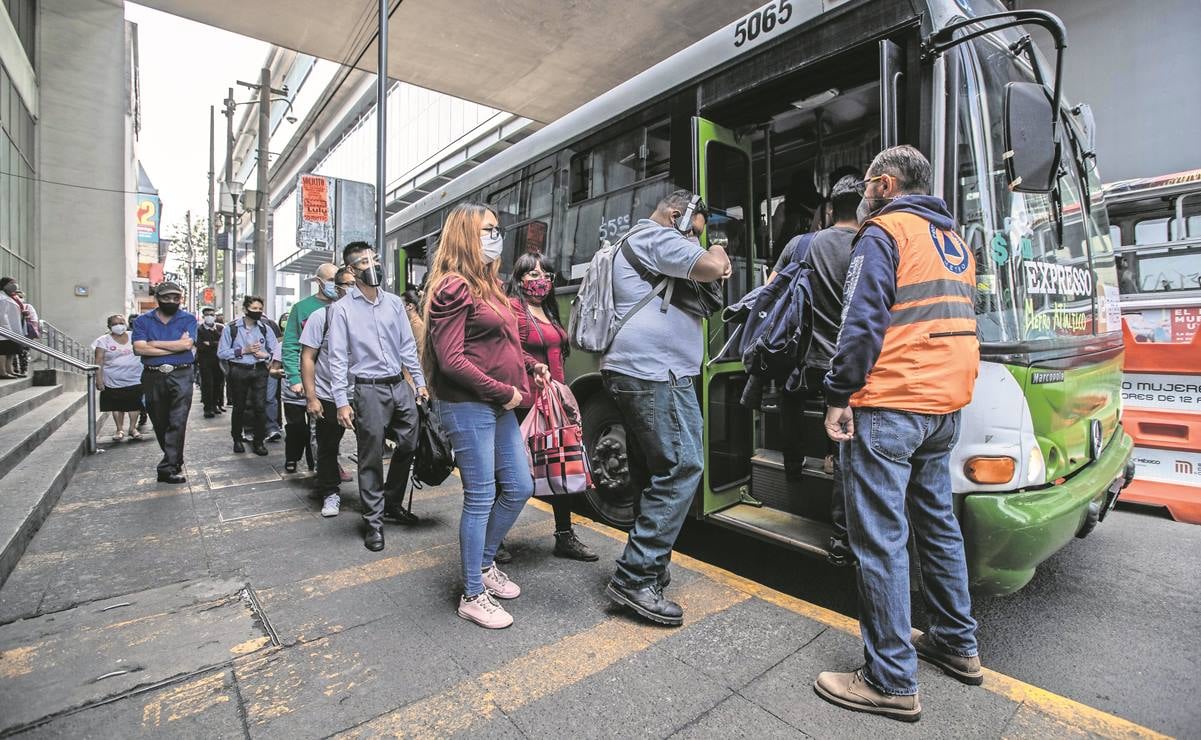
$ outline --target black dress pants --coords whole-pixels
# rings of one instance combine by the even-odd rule
[[[244,418],[249,414],[249,421],[253,428],[253,444],[258,445],[263,444],[266,436],[266,422],[265,409],[268,372],[265,362],[252,365],[240,364],[230,362],[229,367],[230,398],[233,408],[230,419],[231,425],[231,433],[234,440],[240,440],[244,426]]]
[[[148,368],[143,372],[142,379],[148,415],[152,423],[156,438],[164,455],[157,467],[160,476],[181,473],[183,466],[183,454],[187,421],[193,397],[194,375],[193,369],[190,365],[166,374]]]
[[[219,361],[215,358],[198,358],[197,366],[199,373],[202,405],[205,412],[210,413],[214,412],[218,406],[223,406],[223,395],[222,391],[224,380]]]
[[[303,455],[307,464],[311,469],[314,464],[314,460],[311,442],[312,432],[309,422],[306,405],[284,401],[283,406],[285,421],[285,461],[290,462],[298,462]]]
[[[337,422],[337,409],[332,401],[321,399],[324,417],[316,420],[317,454],[317,485],[325,496],[339,491],[341,480],[338,464],[338,456],[341,441],[346,430]]]

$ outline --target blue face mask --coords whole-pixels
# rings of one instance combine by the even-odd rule
[[[332,300],[336,300],[338,298],[338,294],[336,284],[332,281],[322,281],[321,292],[323,296]]]

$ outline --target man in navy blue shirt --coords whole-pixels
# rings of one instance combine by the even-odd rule
[[[141,357],[144,367],[142,379],[148,411],[163,457],[157,467],[158,481],[175,484],[185,483],[186,479],[182,472],[186,424],[192,401],[194,379],[193,366],[194,360],[193,349],[197,334],[197,321],[194,315],[181,309],[182,289],[175,282],[163,281],[154,290],[159,307],[140,316],[134,321],[132,337],[134,352]]]

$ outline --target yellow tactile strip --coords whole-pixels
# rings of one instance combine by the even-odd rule
[[[1169,737],[1141,725],[986,668],[983,688],[1086,733],[1115,738],[1165,738]],[[757,598],[846,633],[860,636],[858,621],[833,611],[788,595],[676,551],[672,556],[672,564],[685,568],[751,597]],[[573,523],[619,541],[625,541],[626,533],[574,514]],[[552,511],[548,503],[531,498],[532,505],[546,512]]]

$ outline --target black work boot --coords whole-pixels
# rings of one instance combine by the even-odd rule
[[[610,580],[606,588],[606,595],[614,602],[628,607],[646,619],[661,624],[672,626],[679,626],[683,624],[683,611],[679,605],[665,598],[656,584],[635,589],[626,588]]]
[[[588,562],[598,561],[599,556],[577,537],[571,528],[563,532],[554,532],[555,544],[553,554],[558,557]]]

